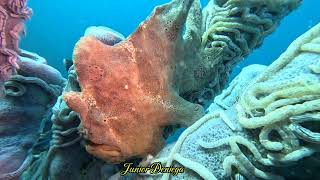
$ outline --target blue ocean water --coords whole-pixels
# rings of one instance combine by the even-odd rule
[[[66,75],[62,61],[65,57],[71,59],[73,48],[75,44],[83,34],[85,30],[88,26],[97,25],[107,26],[118,31],[127,36],[134,31],[137,27],[152,11],[155,6],[164,3],[169,2],[169,0],[120,0],[116,1],[104,0],[94,0],[90,1],[84,0],[50,0],[44,1],[30,0],[29,5],[34,11],[32,18],[27,24],[27,36],[22,40],[21,45],[22,48],[39,54],[47,59],[49,64],[57,69]],[[314,25],[320,22],[320,15],[319,10],[320,4],[320,0],[304,0],[299,8],[283,20],[280,26],[272,35],[265,39],[264,44],[238,65],[234,70],[232,77],[234,77],[244,66],[255,63],[268,65],[278,57],[288,46],[293,40],[306,31]],[[209,0],[202,0],[204,6]]]

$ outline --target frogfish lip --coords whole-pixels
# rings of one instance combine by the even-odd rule
[[[105,151],[110,151],[108,150],[116,151],[120,152],[120,148],[113,146],[112,146],[105,144],[101,144],[95,143],[89,140],[85,140],[85,146],[86,148],[95,149],[100,148],[98,149],[103,149]]]
[[[85,141],[85,148],[88,153],[109,163],[119,163],[125,160],[125,159],[121,152],[120,148],[113,146],[112,146],[105,144],[98,144],[87,139]]]
[[[91,129],[85,128],[81,123],[78,128],[79,134],[83,137],[83,141],[82,142],[87,152],[92,155],[109,163],[119,163],[125,160],[126,159],[124,155],[125,153],[121,151],[120,145],[108,137],[107,138],[105,134],[101,134],[93,133]]]
[[[83,136],[83,141],[85,146],[89,146],[94,147],[102,146],[106,145],[104,142],[96,141],[92,138],[91,138],[88,136]]]

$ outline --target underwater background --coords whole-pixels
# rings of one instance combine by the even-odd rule
[[[85,0],[68,0],[42,1],[30,0],[29,5],[33,10],[34,13],[31,20],[27,22],[27,36],[21,40],[21,48],[34,52],[46,58],[49,64],[60,71],[65,77],[67,73],[64,68],[63,63],[63,58],[71,59],[73,50],[75,44],[84,33],[85,29],[90,26],[107,26],[127,36],[132,33],[145,18],[149,16],[155,6],[169,2],[169,0],[122,0],[118,1],[102,0],[87,1]],[[256,50],[234,68],[231,79],[240,72],[241,68],[250,64],[261,64],[268,65],[280,56],[293,40],[319,22],[320,16],[319,10],[320,4],[320,0],[304,0],[299,8],[292,13],[285,17],[276,31],[266,38],[262,46]],[[207,4],[209,0],[201,0],[203,6]]]
[[[313,0],[293,0],[221,0],[201,1],[205,8],[202,13],[199,4],[200,0],[173,0],[165,5],[169,0],[110,1],[106,0],[84,1],[53,1],[17,0],[0,0],[0,180],[61,179],[160,179],[164,180],[199,179],[211,180],[226,179],[273,179],[277,180],[292,179],[320,179],[320,26],[319,1]],[[20,40],[20,35],[25,35],[24,28],[27,19],[27,35]],[[88,27],[92,30],[80,39]],[[131,38],[125,39],[119,32],[127,37],[132,34]],[[148,172],[139,168],[150,167]],[[162,5],[151,15],[157,5]],[[111,47],[120,42],[119,46]]]

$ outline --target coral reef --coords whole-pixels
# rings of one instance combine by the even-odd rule
[[[0,89],[3,93],[3,85],[4,81],[8,80],[10,76],[16,73],[16,69],[20,67],[17,62],[20,51],[18,46],[21,34],[25,34],[24,25],[24,21],[30,18],[32,11],[25,5],[27,4],[26,0],[2,0],[0,3]],[[1,97],[4,94],[0,94]]]
[[[81,124],[81,132],[88,141],[86,148],[88,152],[108,162],[120,162],[132,157],[143,157],[147,155],[156,153],[162,145],[162,135],[164,126],[175,124],[190,125],[203,115],[203,108],[186,100],[204,89],[210,89],[214,95],[221,91],[233,66],[253,49],[259,46],[264,38],[276,28],[280,20],[299,4],[299,0],[279,0],[273,1],[265,0],[261,1],[255,0],[249,2],[240,0],[218,1],[210,1],[202,14],[199,0],[173,0],[172,2],[156,8],[151,17],[139,26],[135,32],[125,40],[114,46],[109,46],[91,36],[82,38],[77,44],[74,51],[74,60],[75,70],[78,75],[81,92],[72,92],[64,94],[64,100],[71,109],[80,114]]]
[[[257,74],[253,71],[240,74],[231,84],[231,88],[223,92],[234,95],[227,99],[224,93],[217,97],[219,104],[213,104],[209,113],[185,130],[176,142],[165,147],[152,162],[161,162],[167,166],[183,166],[187,168],[184,174],[170,177],[173,179],[226,179],[230,178],[239,179],[318,179],[320,175],[317,171],[319,167],[319,126],[320,110],[319,93],[320,75],[318,70],[320,59],[320,23],[292,43],[287,50],[272,64],[264,70],[256,77],[250,80],[246,74]],[[145,179],[169,178],[169,174],[160,175],[144,174]],[[246,81],[247,86],[242,85],[241,81]]]
[[[0,100],[0,179],[18,179],[21,174],[31,163],[33,159],[29,154],[31,148],[35,145],[37,140],[39,137],[45,121],[48,121],[51,116],[51,109],[57,98],[61,93],[65,81],[59,73],[51,67],[36,61],[24,57],[20,57],[20,66],[18,74],[11,76],[4,84],[4,95]]]
[[[0,179],[18,179],[22,172],[27,169],[34,159],[30,154],[31,149],[37,144],[38,138],[43,136],[42,132],[45,125],[50,120],[52,107],[61,93],[66,81],[57,70],[47,65],[45,59],[34,53],[19,49],[19,45],[20,35],[25,34],[24,25],[24,21],[30,18],[32,11],[26,5],[26,0],[2,0],[0,3],[0,150]]]

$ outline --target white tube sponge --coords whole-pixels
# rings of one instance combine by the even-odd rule
[[[319,24],[293,42],[284,54],[282,54],[278,60],[267,68],[267,70],[258,77],[249,87],[241,97],[237,106],[239,121],[242,126],[246,128],[255,128],[267,126],[277,122],[284,121],[293,116],[303,114],[307,112],[320,110],[320,101],[319,97],[320,93],[320,82],[316,74],[310,73],[310,66],[313,67],[318,65],[319,61],[317,58],[307,58],[308,56],[317,57],[319,58],[320,54],[317,50],[318,45],[320,45],[318,38],[320,35],[320,24]],[[293,64],[301,66],[302,67],[298,71],[292,68]],[[260,116],[255,112],[260,110]],[[311,59],[302,61],[304,55],[304,59]],[[294,77],[291,76],[295,73]]]

